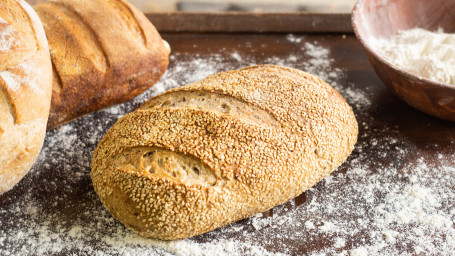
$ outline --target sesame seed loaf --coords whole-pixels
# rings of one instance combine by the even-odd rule
[[[53,67],[53,92],[48,127],[54,128],[91,112],[132,99],[156,83],[164,73],[168,64],[169,49],[155,28],[142,12],[137,9],[125,0],[51,0],[35,6],[35,9],[42,21],[48,38]]]
[[[30,5],[21,0],[1,0],[0,5],[0,195],[9,190],[20,181],[30,169],[38,156],[44,140],[51,99],[52,69],[48,46],[42,25],[38,17]]]
[[[356,120],[351,108],[339,93],[322,80],[307,73],[294,69],[270,65],[262,65],[216,74],[194,83],[171,90],[149,100],[135,111],[122,117],[106,134],[94,152],[91,175],[96,192],[109,212],[127,227],[144,236],[168,240],[180,239],[204,233],[271,208],[299,195],[330,173],[344,161],[353,149],[357,139],[358,130]]]

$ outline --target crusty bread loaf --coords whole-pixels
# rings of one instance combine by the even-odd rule
[[[356,119],[350,107],[339,93],[322,80],[302,71],[271,65],[263,65],[215,74],[195,83],[172,90],[151,99],[135,111],[122,117],[108,132],[100,142],[93,156],[91,175],[94,187],[101,200],[110,213],[129,228],[144,236],[168,240],[183,238],[200,234],[269,209],[299,195],[322,179],[342,163],[354,148],[358,132]]]
[[[124,0],[52,0],[34,7],[43,23],[48,38],[54,73],[52,103],[48,127],[53,128],[86,114],[108,106],[129,100],[146,90],[159,80],[166,70],[168,63],[169,50],[152,24],[141,12]]]
[[[52,69],[46,37],[42,25],[32,7],[22,0],[1,0],[0,5],[0,195],[12,188],[29,170],[36,159],[43,143],[51,99]]]

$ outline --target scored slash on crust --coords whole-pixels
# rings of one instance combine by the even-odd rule
[[[195,83],[172,90],[153,98],[138,109],[120,119],[103,138],[94,153],[91,176],[96,191],[107,210],[128,227],[142,235],[162,239],[177,239],[197,235],[268,209],[298,195],[316,183],[340,165],[353,149],[357,138],[357,123],[350,107],[336,91],[323,81],[304,72],[271,65],[264,65],[215,74]],[[144,171],[144,166],[137,165],[146,156],[130,151],[138,147],[147,149],[156,148],[157,152],[167,151],[197,159],[201,164],[210,168],[219,181],[210,186],[202,182],[188,182],[184,172],[172,177],[158,175],[153,171]],[[248,108],[265,112],[256,119],[249,117]],[[179,172],[177,164],[167,167],[167,173]],[[121,165],[117,159],[120,155],[124,158]],[[265,125],[269,122],[276,122],[280,125]]]

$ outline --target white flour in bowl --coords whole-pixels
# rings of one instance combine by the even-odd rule
[[[437,141],[430,147],[419,146],[416,142],[400,135],[400,128],[387,122],[381,122],[373,109],[375,103],[367,85],[353,85],[345,83],[347,76],[363,76],[356,71],[350,72],[336,67],[332,54],[322,43],[309,40],[305,37],[289,35],[284,43],[290,44],[289,53],[281,56],[259,58],[233,51],[224,50],[208,55],[173,54],[171,58],[172,65],[160,82],[144,94],[127,103],[112,107],[84,117],[53,131],[48,132],[44,147],[34,168],[15,189],[17,197],[6,200],[0,197],[0,220],[0,255],[228,255],[408,255],[413,254],[434,255],[450,255],[455,251],[454,204],[455,148],[447,151],[437,150]],[[353,108],[359,122],[359,140],[353,153],[340,168],[301,196],[271,210],[198,237],[171,242],[143,238],[128,230],[105,210],[92,188],[89,177],[91,156],[97,143],[118,118],[131,111],[150,97],[169,89],[197,80],[214,73],[261,63],[279,64],[308,71],[322,78],[339,90]],[[254,49],[261,48],[247,41],[239,46]],[[429,133],[433,130],[429,123],[422,128]],[[436,156],[437,162],[431,162],[429,156]],[[370,83],[372,79],[367,76],[363,83]],[[379,90],[387,90],[378,84]],[[307,248],[303,253],[299,248]]]
[[[455,85],[455,34],[451,34],[443,33],[442,28],[435,32],[431,32],[420,28],[400,31],[396,34],[387,39],[381,39],[371,40],[370,44],[377,53],[391,63],[398,67],[416,75],[435,81],[447,84],[451,84]]]

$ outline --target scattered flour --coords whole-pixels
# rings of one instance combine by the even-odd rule
[[[235,52],[231,54],[231,57],[236,60],[239,61],[243,60],[242,59],[241,55],[237,52]]]
[[[315,229],[315,228],[314,224],[310,221],[306,221],[304,225],[305,225],[305,228],[309,230],[314,229]]]
[[[438,82],[455,85],[455,34],[451,34],[443,33],[442,28],[435,32],[431,32],[420,28],[400,31],[395,35],[387,39],[381,39],[371,40],[373,49],[387,60],[395,65],[416,75]]]
[[[452,221],[455,215],[453,188],[455,184],[455,162],[453,149],[437,152],[430,149],[416,146],[414,141],[408,139],[400,140],[399,130],[395,125],[378,122],[371,110],[372,104],[369,92],[346,82],[348,73],[336,67],[329,50],[321,46],[320,42],[309,42],[306,38],[293,35],[286,38],[296,50],[284,56],[258,58],[221,51],[217,54],[202,55],[172,54],[170,67],[162,80],[144,94],[127,103],[115,106],[84,117],[69,124],[48,132],[44,147],[34,168],[14,190],[14,196],[8,193],[0,198],[0,255],[208,255],[400,255],[422,254],[429,255],[451,255],[455,248],[455,229]],[[148,98],[171,88],[195,81],[214,73],[259,63],[270,63],[293,67],[313,73],[326,80],[340,91],[353,108],[358,118],[360,133],[358,143],[353,153],[337,171],[300,196],[268,211],[197,237],[171,242],[143,238],[130,231],[110,216],[99,201],[92,187],[89,175],[91,156],[96,144],[119,117],[135,109]],[[433,153],[438,162],[432,162],[424,157]],[[245,47],[255,49],[251,42],[245,42]],[[308,252],[301,252],[298,248],[308,248]],[[415,160],[400,161],[411,157]]]
[[[339,237],[337,238],[336,239],[334,245],[335,248],[341,248],[345,246],[346,244],[346,243],[345,239]]]
[[[351,250],[350,254],[348,255],[353,256],[368,256],[369,254],[367,249],[363,248],[357,248],[359,249],[355,249]]]
[[[297,36],[293,34],[288,34],[286,38],[288,40],[293,43],[301,43],[302,41],[303,39],[304,41],[304,37],[300,36]]]

